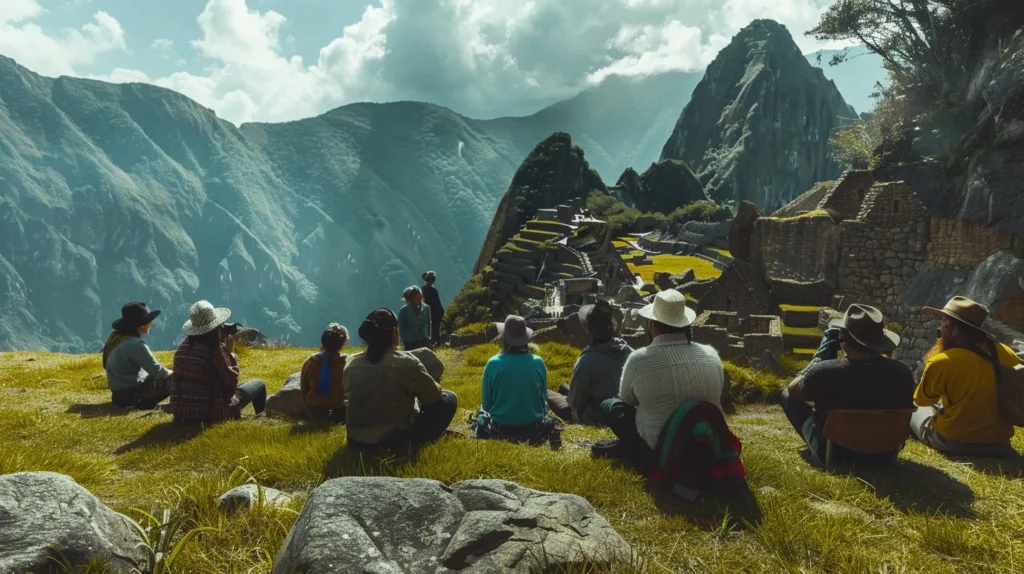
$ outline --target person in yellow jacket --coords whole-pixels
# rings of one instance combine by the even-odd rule
[[[918,408],[911,421],[911,431],[925,445],[951,456],[1001,457],[1015,454],[1009,443],[1015,428],[1001,419],[998,411],[995,369],[991,357],[994,350],[1001,365],[1012,366],[1022,363],[1010,348],[997,342],[982,327],[990,311],[986,307],[966,297],[953,297],[942,309],[924,308],[941,316],[936,345],[926,356],[924,371],[914,397]]]

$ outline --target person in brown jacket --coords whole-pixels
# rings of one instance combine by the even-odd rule
[[[327,420],[338,423],[344,423],[346,414],[345,393],[342,381],[343,373],[346,363],[346,356],[339,354],[349,338],[348,329],[337,323],[330,323],[321,335],[321,352],[311,355],[305,362],[302,368],[300,378],[300,389],[311,419],[318,420]]]
[[[349,357],[342,377],[347,401],[346,422],[349,445],[358,447],[364,445],[380,445],[389,448],[402,448],[419,446],[437,440],[445,431],[457,412],[457,397],[452,391],[443,391],[415,355],[398,350],[398,322],[394,312],[386,308],[379,308],[368,315],[357,332],[367,345],[366,351]]]

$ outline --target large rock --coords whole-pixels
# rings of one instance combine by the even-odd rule
[[[0,573],[49,572],[56,566],[48,558],[53,555],[50,546],[76,567],[86,565],[94,558],[105,559],[115,571],[146,570],[147,554],[138,547],[140,540],[128,518],[110,509],[68,476],[46,472],[25,472],[0,476]]]
[[[819,181],[832,179],[841,173],[841,167],[832,161],[828,140],[843,118],[856,117],[833,83],[825,77],[821,69],[811,66],[785,27],[772,20],[756,20],[739,32],[714,60],[686,106],[662,152],[661,159],[680,159],[696,170],[700,166],[700,180],[708,194],[716,201],[748,200],[769,211],[784,205]]]
[[[590,343],[590,337],[580,320],[578,313],[575,312],[558,319],[554,325],[534,332],[533,342],[537,344],[548,343],[558,343],[573,346],[582,349]]]
[[[693,202],[708,199],[702,184],[686,164],[682,161],[669,159],[653,164],[641,175],[631,168],[624,171],[613,190],[623,202],[634,207],[642,212],[657,212],[669,214],[677,208]]]
[[[658,289],[663,291],[674,288],[676,285],[671,281],[672,275],[667,272],[655,272],[653,276],[653,283]]]
[[[294,373],[287,378],[285,383],[279,390],[268,397],[266,403],[266,411],[270,414],[275,414],[291,418],[302,419],[306,418],[307,413],[305,400],[300,390],[300,373]]]
[[[428,348],[422,348],[410,352],[417,357],[434,380],[440,382],[444,373],[445,368],[444,365],[434,352],[434,351]]]
[[[572,567],[581,565],[581,555],[601,564],[630,557],[630,547],[584,498],[573,495],[540,492],[499,480],[470,480],[447,487],[435,480],[376,477],[346,477],[331,480],[314,489],[274,563],[273,574],[296,573],[372,572],[378,574],[530,572],[545,567]]]
[[[740,205],[728,237],[729,250],[732,257],[749,262],[751,258],[751,241],[757,219],[763,216],[762,211],[750,201],[742,201]]]
[[[289,504],[292,500],[291,496],[273,488],[261,487],[255,484],[245,484],[227,491],[218,498],[218,505],[222,510],[231,511],[244,508],[250,509],[259,505],[262,491],[262,502],[265,507],[279,507]]]

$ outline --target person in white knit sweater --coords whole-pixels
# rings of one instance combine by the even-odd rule
[[[684,295],[675,290],[658,292],[653,303],[640,310],[638,314],[649,322],[648,330],[653,339],[650,345],[633,352],[623,367],[619,396],[602,402],[602,410],[605,424],[612,429],[627,454],[639,462],[646,462],[653,451],[662,428],[680,405],[687,401],[706,401],[721,408],[721,399],[725,378],[722,362],[716,350],[710,346],[693,342],[691,326],[696,317],[694,310],[687,307]]]

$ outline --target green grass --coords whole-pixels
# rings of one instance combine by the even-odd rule
[[[994,573],[1019,571],[1024,557],[1024,489],[1020,485],[1021,466],[954,462],[911,442],[896,467],[881,471],[823,473],[801,459],[801,442],[775,405],[751,404],[729,418],[731,428],[743,441],[743,458],[752,488],[751,499],[709,500],[693,505],[679,503],[647,486],[641,476],[603,460],[593,460],[577,442],[611,437],[608,430],[568,426],[561,452],[497,442],[445,439],[424,449],[417,462],[374,468],[374,472],[405,477],[427,477],[449,482],[474,478],[504,478],[532,488],[577,494],[588,499],[637,550],[650,572],[858,572]],[[0,355],[0,473],[47,470],[69,474],[112,507],[135,517],[131,508],[168,508],[194,526],[217,528],[192,539],[176,563],[176,572],[267,572],[310,489],[329,477],[367,472],[345,451],[345,429],[248,416],[200,431],[174,428],[166,414],[129,412],[111,408],[98,356],[59,355],[11,353]],[[485,363],[498,347],[488,344],[461,352],[439,352],[448,369],[442,384],[459,395],[460,409],[454,424],[466,431],[468,414],[481,402],[480,379]],[[216,509],[215,497],[251,476],[262,484],[298,495],[293,504],[281,510],[265,509],[225,514]],[[273,392],[299,367],[311,349],[240,350],[243,378],[263,378]],[[738,402],[768,401],[788,379],[728,364]],[[568,379],[579,351],[562,345],[541,345],[540,354],[547,360],[551,388]],[[1018,432],[1013,444],[1024,450],[1024,437]]]
[[[767,219],[782,221],[789,221],[825,216],[831,216],[827,210],[820,209],[816,209],[799,215],[776,217],[766,216]]]
[[[455,334],[459,335],[478,334],[482,334],[487,332],[487,329],[494,323],[484,322],[480,322],[467,325],[456,330]]]
[[[823,334],[822,330],[816,327],[793,327],[782,325],[782,331],[783,335],[798,336],[815,337],[820,338]]]
[[[796,305],[780,304],[779,307],[781,311],[788,312],[816,312],[820,311],[821,307],[819,306],[810,306]]]
[[[697,257],[664,254],[651,257],[653,264],[636,266],[627,261],[628,266],[631,272],[639,274],[645,282],[649,283],[653,282],[653,275],[657,272],[667,272],[671,274],[676,274],[692,268],[697,279],[710,279],[719,277],[721,273],[711,262]]]

